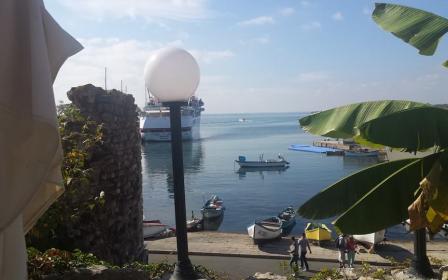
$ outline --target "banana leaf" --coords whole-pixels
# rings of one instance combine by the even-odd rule
[[[298,213],[303,217],[311,219],[321,219],[333,217],[342,213],[348,209],[372,189],[393,173],[410,164],[417,160],[415,157],[411,159],[407,159],[381,163],[364,169],[351,175],[328,187],[320,192],[310,199],[299,208]]]
[[[448,147],[448,110],[441,108],[427,106],[423,107],[413,108],[398,112],[374,119],[361,125],[359,128],[361,138],[368,140],[368,141],[394,148],[402,148],[409,152],[416,151],[422,151],[432,147],[438,147],[442,149]]]
[[[429,106],[424,104],[410,101],[383,100],[381,101],[376,101],[359,103],[347,105],[331,109],[301,118],[299,122],[303,129],[313,134],[335,138],[351,138],[357,136],[358,132],[357,128],[363,124],[373,119],[407,109],[418,107]]]
[[[433,55],[440,39],[448,30],[448,19],[445,18],[426,11],[404,6],[392,4],[377,3],[374,11],[372,15],[373,20],[381,27],[387,31],[418,49],[421,55]]]
[[[367,193],[334,222],[335,226],[345,233],[350,234],[365,234],[384,229],[402,222],[408,218],[408,207],[415,199],[415,192],[418,190],[420,181],[427,175],[436,161],[439,157],[441,153],[436,153],[416,160],[396,171],[389,176]]]

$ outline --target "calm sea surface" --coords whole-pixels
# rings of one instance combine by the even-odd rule
[[[349,174],[376,163],[371,158],[359,159],[335,156],[329,157],[320,154],[291,151],[287,147],[292,144],[309,144],[320,138],[304,132],[298,126],[299,113],[278,113],[274,114],[243,114],[203,115],[201,122],[201,140],[183,143],[187,215],[191,217],[191,211],[200,217],[200,208],[213,193],[223,198],[226,209],[224,218],[217,231],[226,232],[246,232],[246,227],[253,222],[255,218],[273,216],[287,206],[298,207],[323,188]],[[173,184],[170,143],[143,143],[142,148],[144,215],[147,219],[157,219],[174,226]],[[240,155],[245,155],[248,160],[255,160],[263,153],[265,159],[276,158],[280,152],[291,163],[287,170],[238,172],[239,167],[234,161]],[[387,237],[392,238],[409,238],[401,225],[388,230]],[[308,220],[298,217],[293,233],[297,234],[302,232]],[[239,118],[246,118],[247,122],[240,122]],[[325,220],[325,224],[330,225],[330,220]]]

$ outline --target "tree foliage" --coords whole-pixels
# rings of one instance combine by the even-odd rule
[[[355,173],[324,189],[302,205],[298,211],[305,218],[317,219],[338,216],[334,224],[344,233],[363,234],[383,229],[411,218],[411,224],[419,228],[426,226],[436,233],[448,218],[448,151],[445,150],[448,145],[448,110],[427,105],[405,101],[376,101],[348,105],[328,110],[302,118],[298,121],[308,131],[325,136],[332,135],[347,135],[363,142],[395,147],[409,151],[417,151],[433,148],[435,152],[422,158],[415,158],[378,164]],[[418,204],[413,208],[421,209],[414,215],[409,216],[408,208],[414,201]],[[433,171],[435,166],[440,166],[438,174]],[[430,182],[422,185],[422,179]],[[437,176],[428,176],[432,173]]]
[[[58,106],[58,114],[59,128],[64,155],[62,167],[61,171],[63,176],[65,191],[61,196],[45,213],[27,235],[27,244],[40,249],[46,249],[54,247],[59,248],[73,249],[70,240],[78,234],[77,226],[82,220],[94,214],[96,208],[101,207],[105,201],[105,197],[104,192],[98,193],[94,193],[90,188],[91,174],[92,170],[88,165],[88,161],[92,155],[92,151],[102,140],[102,125],[95,122],[84,117],[74,105],[70,104]]]
[[[390,32],[407,43],[418,49],[421,55],[433,55],[435,52],[441,37],[448,32],[448,19],[423,10],[413,8],[394,4],[377,3],[372,15],[373,20],[381,27],[385,30]],[[446,61],[442,65],[448,68],[448,61]]]

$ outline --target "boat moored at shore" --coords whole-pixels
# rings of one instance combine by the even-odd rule
[[[331,239],[331,233],[332,231],[324,224],[311,223],[307,223],[305,230],[306,238],[312,241],[316,241],[319,245],[321,241],[330,241]]]
[[[275,239],[280,237],[282,233],[282,222],[280,218],[275,216],[276,217],[270,217],[265,219],[257,220],[252,225],[248,226],[247,230],[248,234],[253,240],[255,244],[256,244],[262,241],[270,240]]]
[[[160,220],[150,220],[146,221],[143,221],[143,238],[149,238],[154,237],[160,234],[169,228],[167,225],[161,223]]]
[[[201,212],[203,216],[203,218],[215,218],[219,217],[224,214],[224,212],[225,208],[223,204],[223,200],[218,197],[219,196],[214,195],[208,200],[207,200],[201,210]]]
[[[353,238],[357,241],[362,243],[366,243],[369,245],[374,245],[384,241],[385,237],[385,230],[381,230],[373,233],[358,235],[353,235]]]
[[[293,207],[288,207],[283,210],[276,216],[281,219],[282,223],[282,227],[281,225],[282,230],[282,234],[285,235],[290,233],[294,227],[296,223],[296,213]]]

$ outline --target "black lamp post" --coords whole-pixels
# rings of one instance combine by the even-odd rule
[[[412,274],[416,274],[425,277],[433,277],[434,275],[433,271],[426,253],[426,229],[425,228],[414,231],[414,256],[411,265],[411,270],[410,268]]]
[[[183,159],[182,140],[181,117],[181,106],[185,103],[181,102],[170,102],[165,103],[170,109],[171,144],[172,150],[172,162],[174,182],[174,196],[175,212],[176,228],[177,250],[177,262],[174,273],[170,279],[176,280],[185,279],[198,279],[197,275],[195,274],[190,260],[188,256],[188,246],[186,222],[186,208],[185,201],[184,178]]]
[[[181,108],[195,92],[199,83],[199,67],[193,56],[183,49],[175,48],[166,48],[154,52],[146,64],[144,73],[146,86],[151,93],[161,102],[170,109],[170,121],[172,156],[173,175],[174,181],[174,195],[177,249],[177,263],[173,274],[170,279],[175,280],[192,280],[199,279],[194,270],[188,255],[188,244],[186,222],[186,211],[183,160],[182,139],[181,112]]]

